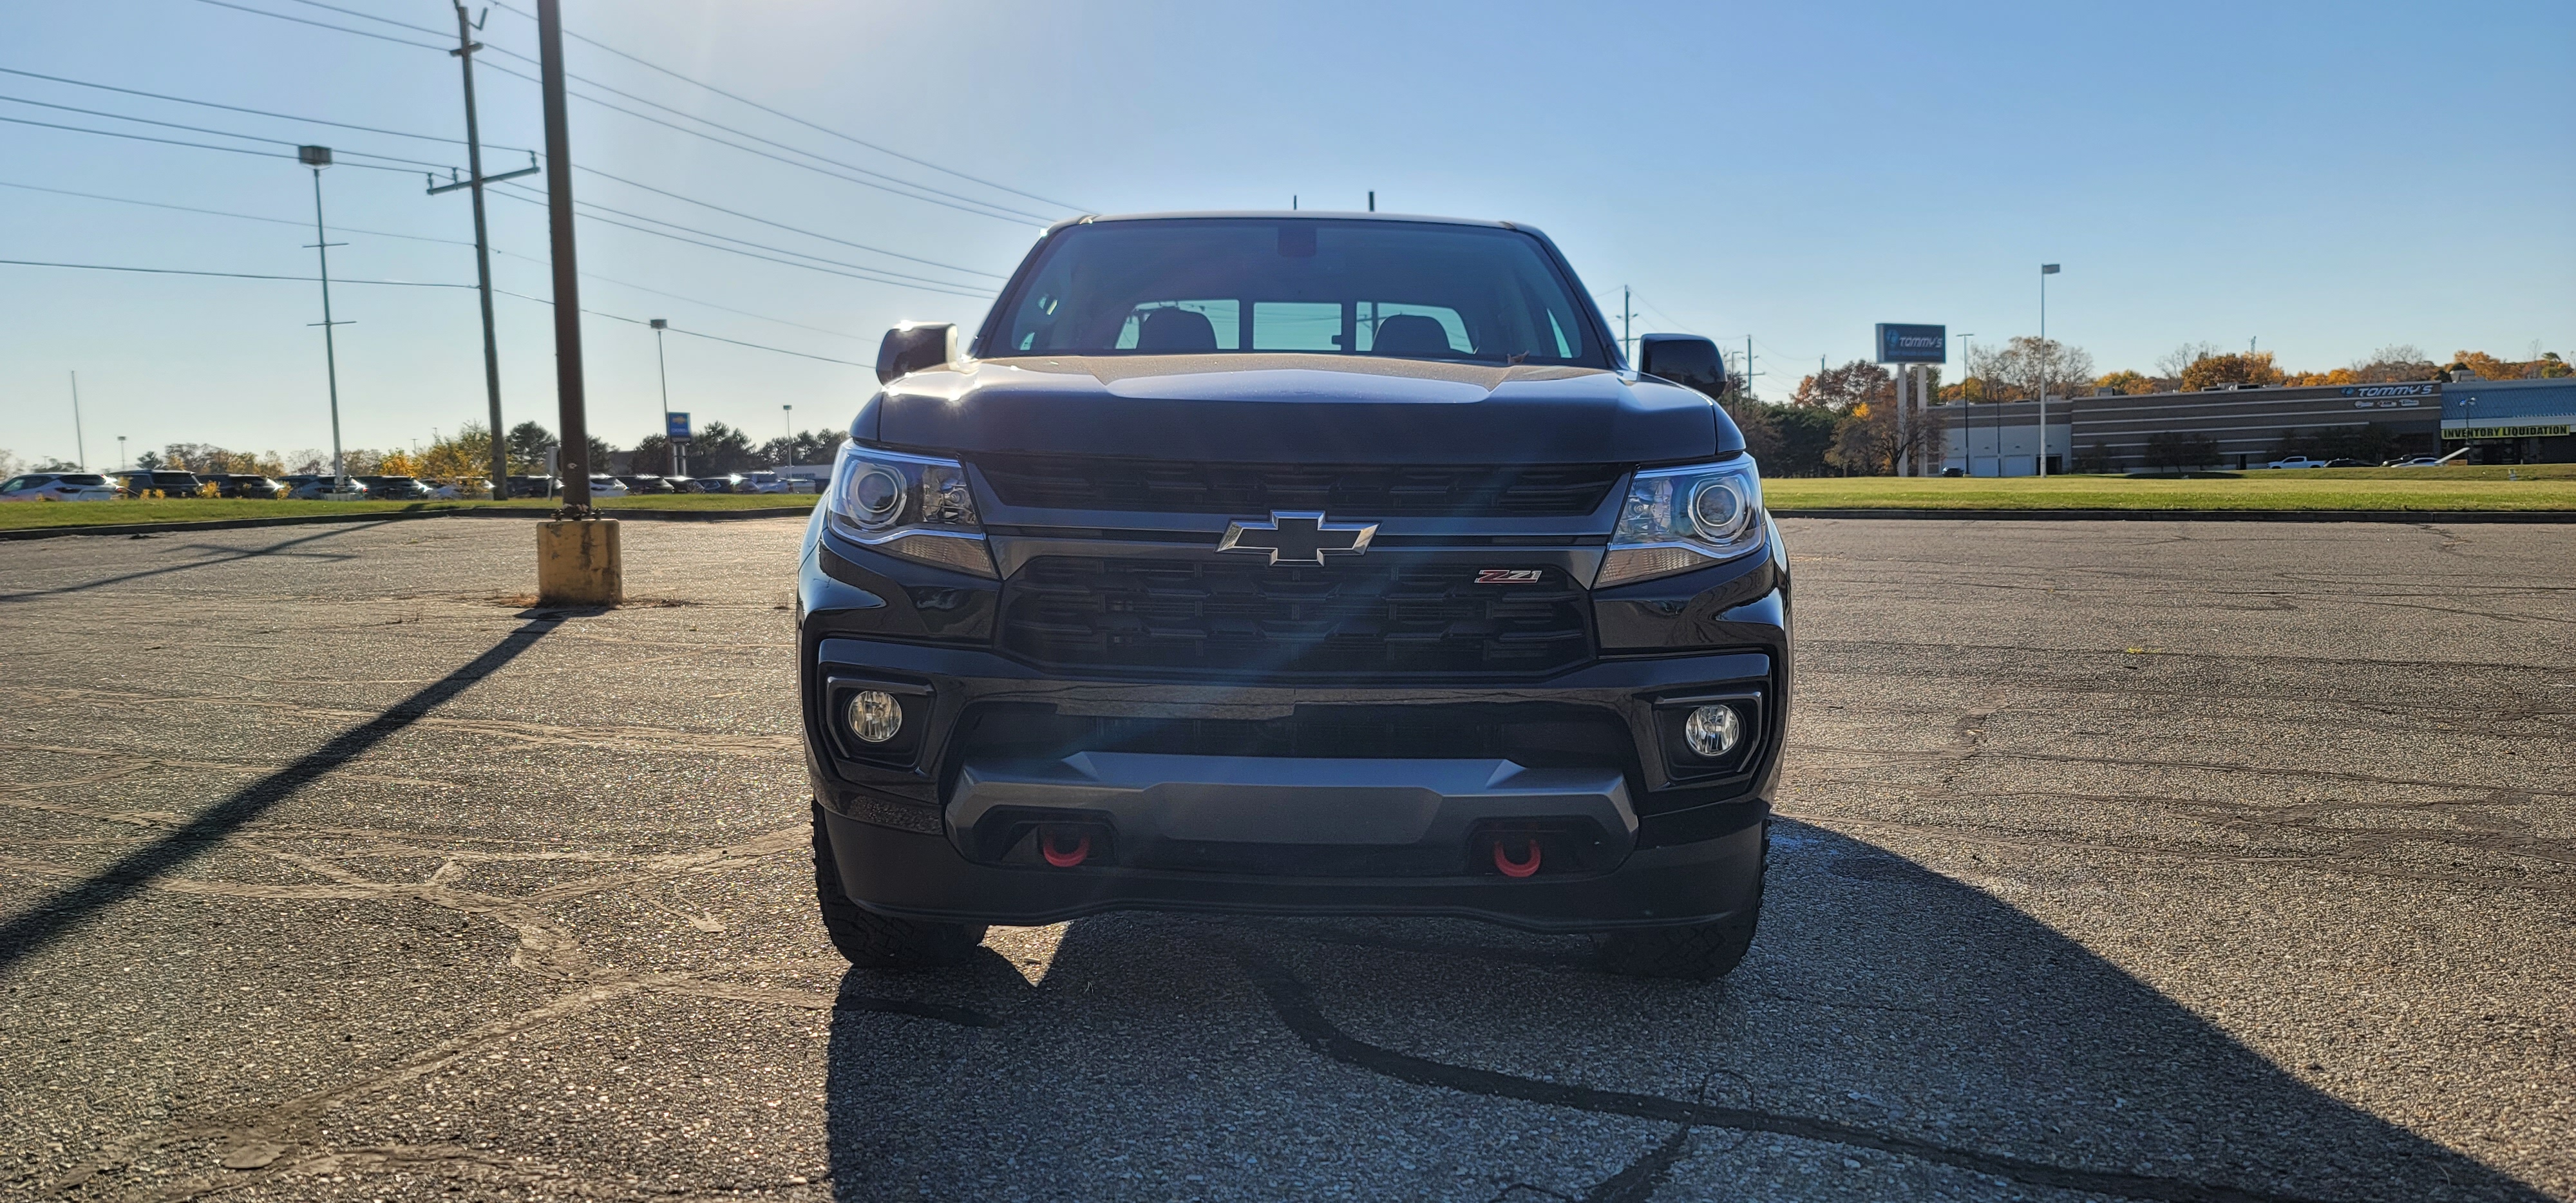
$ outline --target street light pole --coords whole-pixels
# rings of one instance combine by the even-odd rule
[[[119,471],[125,470],[127,465],[125,448],[127,441],[127,436],[116,436],[119,447]]]
[[[2048,373],[2053,364],[2054,356],[2049,354],[2045,331],[2045,305],[2047,276],[2060,273],[2060,264],[2042,264],[2041,268],[2040,287],[2040,354],[2038,408],[2038,444],[2035,458],[2037,475],[2044,478],[2047,474],[2046,453],[2047,444],[2046,413]]]
[[[87,471],[85,440],[81,418],[77,382],[77,371],[73,369],[70,373],[70,384],[73,414],[75,419],[76,450],[80,467]]]
[[[679,475],[679,443],[671,434],[670,410],[668,405],[667,364],[664,352],[664,332],[667,328],[667,320],[662,318],[652,318],[649,323],[656,336],[657,368],[659,372],[666,447],[670,461],[669,471],[671,475]]]
[[[347,486],[336,385],[336,354],[333,330],[337,323],[332,318],[328,286],[327,250],[332,244],[328,242],[324,219],[321,171],[332,164],[332,153],[327,146],[301,146],[298,160],[312,169],[316,204],[317,248],[323,312],[322,328],[326,331],[326,370],[329,392],[333,447],[334,495],[346,494]]]
[[[783,404],[782,408],[787,444],[787,466],[796,466],[796,450],[795,437],[792,419],[792,404]]]

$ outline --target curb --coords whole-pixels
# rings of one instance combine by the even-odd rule
[[[315,524],[393,521],[457,517],[544,519],[552,517],[552,510],[479,507],[414,511],[385,511],[343,514],[312,514],[275,517],[47,527],[0,530],[0,542],[76,536],[120,536]],[[707,510],[618,509],[604,512],[610,518],[644,521],[721,521],[811,515],[812,506]]]
[[[2452,524],[2576,524],[2576,510],[2404,511],[2370,510],[2194,510],[2061,509],[2049,510],[1856,508],[1796,509],[1773,508],[1769,512],[1777,518],[1987,521],[2140,521]]]

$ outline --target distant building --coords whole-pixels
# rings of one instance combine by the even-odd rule
[[[2576,377],[2546,380],[2426,382],[2359,385],[2243,388],[2135,395],[2101,394],[2048,401],[2048,471],[2135,471],[2172,468],[2246,469],[2291,455],[2383,461],[2403,456],[2450,453],[2471,444],[2470,460],[2494,463],[2576,462]],[[2029,476],[2036,471],[2039,440],[2035,402],[1938,406],[1947,430],[1944,467],[1977,476]]]
[[[2576,376],[2550,379],[2500,380],[2460,380],[2443,386],[2441,436],[2448,448],[2465,441],[2507,462],[2540,463],[2576,462]]]

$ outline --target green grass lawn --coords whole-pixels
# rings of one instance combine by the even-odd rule
[[[544,511],[556,508],[557,503],[546,500],[394,502],[269,501],[232,499],[119,500],[104,502],[59,503],[33,502],[0,505],[0,529],[139,523],[200,521],[361,512],[409,513],[501,508]],[[813,504],[813,495],[680,494],[603,499],[597,508],[610,513],[620,509],[705,510],[803,508]]]
[[[2047,478],[1928,478],[1848,477],[1771,479],[1763,482],[1765,502],[1776,510],[1867,508],[1933,509],[2350,510],[2576,510],[2576,464],[2512,468],[2513,481],[2504,467],[2262,470],[2174,479],[2103,476],[2063,476]]]

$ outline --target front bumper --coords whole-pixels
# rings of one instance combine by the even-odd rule
[[[1127,908],[1243,913],[1449,915],[1555,932],[1706,922],[1755,904],[1761,868],[1761,835],[1778,769],[1790,675],[1786,574],[1674,579],[1594,596],[1606,651],[1582,665],[1530,681],[1233,682],[1077,675],[1036,667],[991,648],[991,585],[871,558],[820,567],[811,542],[800,597],[800,650],[809,771],[845,894],[870,910],[916,919],[1034,925]],[[1678,765],[1670,749],[1683,710],[1715,699],[1746,707],[1748,746],[1723,764]],[[886,746],[860,745],[837,716],[859,689],[894,693],[904,710],[903,730]],[[1010,742],[1025,730],[1075,733],[1039,749]]]

